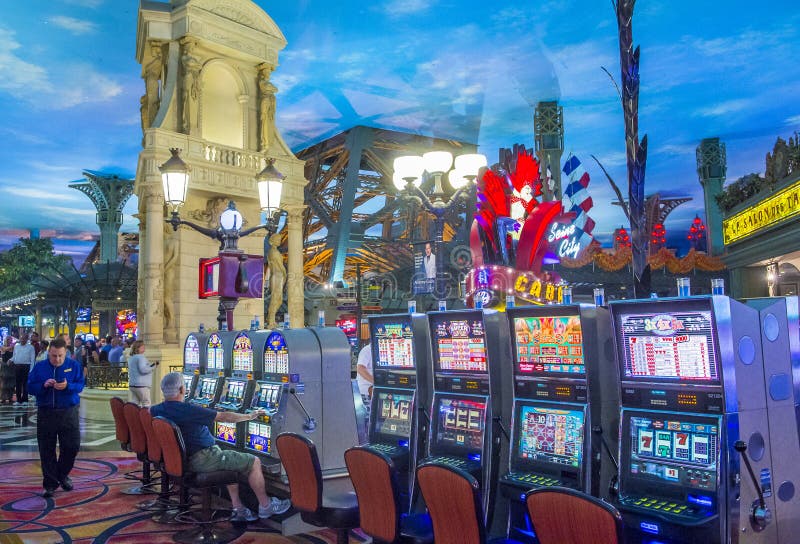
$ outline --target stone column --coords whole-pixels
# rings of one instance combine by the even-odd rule
[[[303,227],[303,216],[306,205],[292,205],[286,206],[287,214],[286,228],[288,235],[287,297],[287,306],[290,316],[290,327],[295,328],[305,327],[304,310]]]
[[[164,221],[163,210],[164,204],[162,192],[156,184],[150,182],[144,189],[144,213],[146,223],[149,227],[143,244],[147,260],[139,260],[139,274],[143,279],[141,286],[146,295],[141,299],[142,303],[140,310],[144,318],[144,326],[141,336],[145,343],[155,348],[161,345],[164,339],[163,306],[163,229],[156,227]]]

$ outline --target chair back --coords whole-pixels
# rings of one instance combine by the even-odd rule
[[[529,491],[526,495],[526,505],[539,544],[580,544],[596,542],[607,544],[615,544],[622,541],[622,521],[621,516],[615,507],[599,499],[569,488],[551,487]]]
[[[109,402],[110,402],[111,409],[115,424],[116,438],[124,448],[130,443],[130,434],[128,425],[125,419],[123,406],[124,408],[125,401],[118,397],[112,397]]]
[[[438,463],[423,463],[416,468],[417,480],[430,515],[433,527],[434,541],[438,544],[485,544],[486,537],[479,482],[471,475],[457,468]]]
[[[290,498],[293,506],[297,509],[304,512],[316,512],[322,507],[322,478],[320,465],[316,448],[313,442],[307,438],[295,433],[281,433],[276,440],[276,446],[282,463],[285,469],[290,489]]]
[[[146,436],[147,454],[148,460],[152,463],[160,463],[162,459],[162,454],[160,445],[154,434],[152,424],[152,416],[150,413],[149,408],[144,407],[140,409],[139,416],[141,424]]]
[[[130,446],[132,451],[138,454],[143,455],[147,453],[147,442],[145,432],[142,426],[139,414],[141,408],[136,404],[128,401],[123,407],[124,418],[128,425],[130,433]]]
[[[171,477],[178,478],[183,478],[187,462],[185,446],[180,429],[174,423],[167,419],[160,416],[152,418],[153,435],[159,443],[161,450],[164,469]]]
[[[400,537],[400,510],[396,468],[390,458],[381,453],[366,447],[359,446],[347,450],[344,455],[347,468],[358,500],[360,516],[360,528],[372,538],[385,542],[393,542]]]

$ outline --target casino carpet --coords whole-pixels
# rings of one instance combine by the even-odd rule
[[[147,497],[120,494],[120,490],[130,487],[135,483],[123,477],[124,473],[141,467],[141,463],[130,457],[108,457],[95,459],[79,458],[71,475],[75,489],[68,493],[59,489],[52,498],[42,498],[41,475],[38,458],[0,460],[0,544],[105,544],[158,544],[172,542],[171,535],[188,525],[160,525],[149,520],[152,514],[139,511],[134,506]],[[233,542],[237,544],[263,543],[284,544],[325,544],[335,542],[335,533],[329,530],[287,537],[266,526],[250,523],[246,533]],[[366,538],[353,534],[351,543],[366,542]]]

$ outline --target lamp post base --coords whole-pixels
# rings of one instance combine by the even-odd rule
[[[223,330],[223,323],[225,323],[228,331],[234,330],[234,310],[238,302],[238,298],[221,297],[219,302],[217,319],[218,323],[218,330]]]

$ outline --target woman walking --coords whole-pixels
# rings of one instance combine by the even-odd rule
[[[138,340],[132,343],[130,354],[127,360],[128,366],[130,400],[143,407],[149,407],[151,402],[150,399],[150,391],[152,380],[152,375],[153,369],[159,362],[150,363],[144,355],[145,349],[144,341]]]

